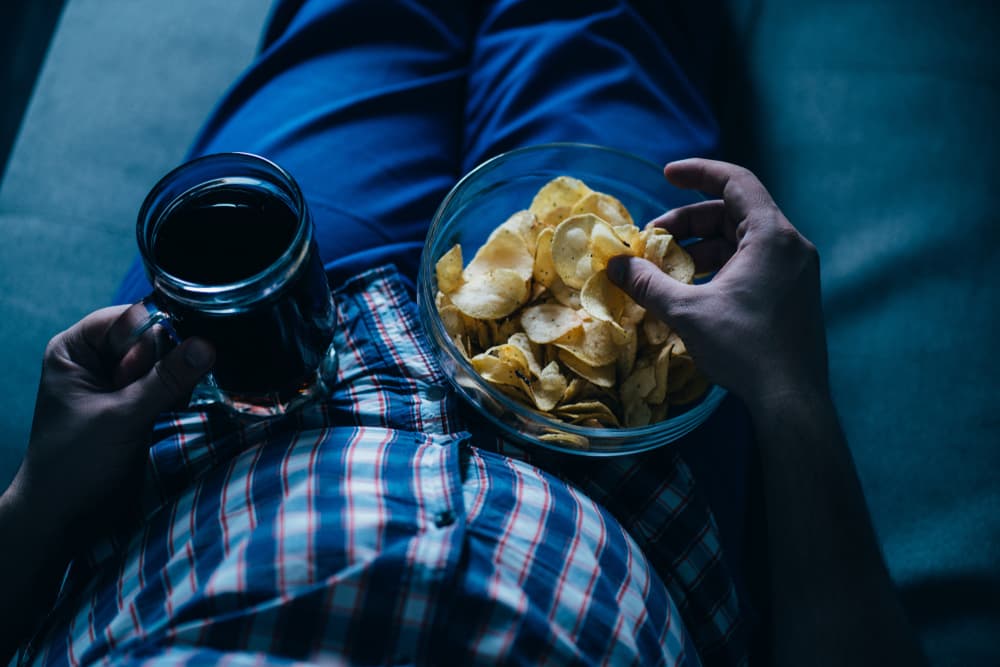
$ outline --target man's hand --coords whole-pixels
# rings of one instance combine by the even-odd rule
[[[673,210],[653,222],[681,238],[701,238],[688,248],[699,271],[719,271],[707,285],[687,285],[674,281],[646,260],[616,256],[608,266],[609,276],[648,310],[678,330],[698,364],[710,379],[734,391],[749,405],[760,449],[766,518],[767,567],[771,586],[771,656],[764,659],[776,665],[918,665],[924,663],[881,557],[857,476],[829,393],[825,336],[820,301],[818,256],[815,248],[794,229],[756,178],[743,168],[720,162],[694,159],[668,164],[664,174],[674,185],[703,191],[719,198]]]
[[[827,387],[826,348],[819,288],[819,260],[815,247],[789,223],[758,179],[747,170],[727,163],[701,159],[690,159],[668,164],[664,171],[668,180],[682,188],[699,190],[718,198],[670,211],[650,224],[666,229],[678,239],[701,238],[688,248],[699,272],[719,271],[707,285],[686,285],[671,279],[647,260],[623,256],[611,260],[608,274],[643,306],[679,332],[699,366],[711,380],[732,390],[750,404],[765,396],[807,386],[824,393]]]
[[[12,487],[39,518],[44,518],[52,527],[75,536],[90,537],[104,529],[126,509],[142,475],[153,422],[159,413],[183,403],[214,360],[214,352],[205,341],[189,339],[157,362],[153,335],[128,349],[124,349],[132,328],[146,316],[141,306],[100,309],[52,339],[46,349],[28,451]]]

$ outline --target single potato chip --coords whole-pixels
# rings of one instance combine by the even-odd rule
[[[686,355],[678,355],[670,357],[670,364],[668,386],[668,392],[673,393],[680,389],[689,382],[696,372],[695,366],[691,357]]]
[[[599,320],[587,319],[583,321],[582,332],[574,332],[553,341],[556,346],[570,353],[582,362],[591,366],[602,366],[614,363],[618,356],[618,346],[615,341],[615,330],[609,323]]]
[[[542,369],[539,360],[539,346],[531,341],[524,332],[516,332],[509,336],[508,340],[508,344],[517,347],[523,354],[529,369],[534,377],[540,377],[542,373]]]
[[[666,399],[668,388],[668,380],[671,355],[671,348],[667,346],[661,349],[656,358],[653,365],[655,380],[655,387],[646,397],[647,402],[652,405],[657,405],[663,403]]]
[[[633,404],[642,400],[653,391],[656,386],[655,370],[653,366],[649,365],[648,361],[641,365],[637,362],[636,367],[632,374],[621,383],[620,394],[622,404],[627,406]]]
[[[580,298],[580,290],[569,287],[557,276],[550,288],[550,292],[558,303],[578,311],[582,306]]]
[[[629,255],[633,254],[632,248],[619,237],[607,223],[594,224],[591,234],[591,265],[592,271],[599,271],[604,269],[611,258],[618,255]]]
[[[649,344],[657,347],[667,341],[671,331],[670,327],[648,312],[643,320],[643,332]]]
[[[634,428],[647,426],[651,423],[652,415],[651,408],[642,400],[631,404],[626,404],[624,408],[625,425],[630,428]]]
[[[584,284],[581,290],[580,299],[582,308],[593,318],[611,323],[620,329],[620,321],[629,297],[608,278],[606,270],[602,269],[591,276]]]
[[[603,402],[598,400],[562,405],[554,411],[556,415],[564,418],[571,423],[579,423],[593,419],[603,426],[619,427],[620,422],[610,407]]]
[[[511,314],[526,302],[530,294],[528,284],[518,272],[508,269],[498,268],[476,276],[470,280],[466,280],[458,290],[451,294],[452,303],[467,316],[482,320],[500,319]]]
[[[519,234],[508,228],[501,226],[494,231],[483,245],[463,272],[463,278],[465,282],[469,282],[481,275],[502,269],[517,273],[526,284],[532,277],[534,261],[534,255],[528,249],[525,239]]]
[[[505,228],[509,230],[522,238],[529,253],[534,255],[536,247],[537,238],[542,228],[535,215],[527,209],[513,214],[508,220],[501,224],[500,228]]]
[[[446,295],[455,291],[461,286],[462,282],[463,265],[461,245],[456,243],[452,248],[441,257],[436,264],[436,273],[438,289]]]
[[[540,219],[544,219],[546,214],[555,209],[562,207],[572,208],[578,201],[591,192],[590,188],[580,180],[569,176],[559,176],[545,184],[533,198],[529,210]]]
[[[576,202],[572,209],[571,215],[577,215],[583,213],[590,213],[596,215],[612,226],[634,225],[632,218],[625,206],[616,198],[608,194],[597,192],[591,192]]]
[[[592,214],[583,214],[567,218],[556,227],[552,242],[552,256],[557,273],[566,285],[579,289],[594,271],[592,267],[591,234],[596,224],[605,225],[598,217]]]
[[[565,306],[554,304],[542,304],[525,308],[521,316],[521,324],[528,338],[534,343],[551,343],[565,337],[577,329],[582,329],[583,322],[575,310]]]
[[[584,437],[576,434],[568,433],[545,433],[538,436],[540,440],[574,449],[583,450],[589,449],[589,441]]]
[[[644,252],[644,257],[657,265],[669,276],[680,282],[689,284],[693,281],[695,270],[694,262],[690,255],[681,247],[670,234],[658,234],[650,236],[647,240]]]
[[[546,228],[541,231],[536,240],[536,246],[534,263],[533,268],[533,277],[539,283],[547,287],[551,287],[554,282],[559,279],[552,255],[552,241],[554,234],[554,229]]]
[[[532,397],[537,408],[543,411],[552,411],[562,399],[568,386],[567,380],[561,371],[558,362],[553,361],[542,370],[538,377],[538,381],[532,385]]]
[[[599,387],[604,387],[609,388],[614,386],[615,380],[615,366],[613,362],[602,366],[591,366],[578,358],[571,353],[565,350],[560,350],[559,359],[569,370]]]

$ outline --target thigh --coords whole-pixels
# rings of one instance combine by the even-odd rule
[[[466,111],[465,169],[498,153],[529,144],[559,141],[594,143],[629,151],[658,163],[693,155],[712,155],[717,151],[719,134],[715,118],[706,101],[706,88],[713,65],[714,3],[702,4],[699,9],[676,6],[689,3],[629,2],[622,0],[585,0],[538,2],[527,0],[495,0],[485,12],[473,44]]]
[[[259,56],[221,100],[194,143],[189,157],[224,151],[247,151],[265,156],[288,170],[300,185],[315,220],[321,252],[326,263],[354,258],[355,269],[385,261],[414,262],[435,208],[459,175],[469,24],[464,4],[441,0],[296,0],[277,4]],[[140,267],[134,266],[119,294],[119,301],[133,298],[145,290]]]

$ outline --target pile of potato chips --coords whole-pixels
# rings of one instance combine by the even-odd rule
[[[609,258],[623,253],[650,259],[674,279],[690,284],[695,272],[693,260],[664,229],[638,229],[623,204],[615,197],[595,191],[576,178],[561,176],[547,183],[535,196],[528,210],[517,212],[495,229],[467,266],[463,266],[462,247],[457,243],[435,264],[438,289],[436,305],[446,331],[477,372],[494,387],[523,404],[563,421],[590,427],[640,427],[666,419],[670,406],[692,402],[705,392],[709,384],[696,369],[681,338],[665,324],[647,312],[610,281],[605,270]]]

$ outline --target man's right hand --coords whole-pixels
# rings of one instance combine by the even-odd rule
[[[608,265],[609,276],[641,305],[679,332],[699,367],[714,382],[730,389],[751,405],[787,394],[808,391],[825,396],[828,388],[826,346],[819,288],[819,260],[815,247],[789,223],[758,179],[745,168],[722,162],[696,158],[670,163],[663,169],[667,179],[678,187],[702,191],[717,198],[672,210],[650,223],[667,230],[678,239],[701,238],[687,249],[695,260],[697,272],[718,271],[711,281],[702,285],[687,285],[674,281],[648,260],[625,256],[615,257]]]
[[[667,164],[664,175],[678,187],[701,190],[719,198],[673,210],[653,222],[680,238],[701,238],[688,248],[699,271],[719,271],[708,284],[690,286],[673,280],[647,260],[616,256],[608,266],[609,275],[641,305],[676,329],[708,378],[734,391],[750,408],[760,449],[771,606],[770,665],[922,665],[924,661],[882,559],[858,479],[830,397],[816,249],[786,220],[760,182],[747,170],[722,162],[693,159]]]

